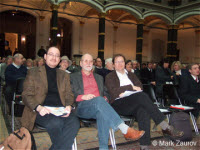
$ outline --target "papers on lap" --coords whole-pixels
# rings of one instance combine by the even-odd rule
[[[160,109],[160,108],[158,109],[162,112],[171,112],[169,110],[165,109]]]
[[[185,110],[195,109],[193,107],[180,105],[171,105],[170,108],[180,109]]]
[[[118,100],[118,99],[126,97],[131,95],[134,94],[141,92],[143,91],[142,90],[138,91],[125,91],[122,97],[119,97],[114,100]]]
[[[65,115],[69,113],[68,111],[65,111],[65,107],[57,107],[43,106],[47,108],[52,112],[50,113],[56,116],[61,116]]]

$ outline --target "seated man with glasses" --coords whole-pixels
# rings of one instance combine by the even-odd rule
[[[73,141],[76,136],[79,129],[80,124],[79,120],[73,112],[71,112],[72,106],[74,102],[74,96],[71,90],[69,74],[62,70],[56,67],[60,61],[60,52],[58,48],[54,47],[50,47],[44,57],[47,63],[43,66],[34,68],[29,70],[26,78],[24,82],[24,86],[22,96],[23,101],[25,106],[22,118],[22,126],[26,127],[27,129],[32,130],[35,123],[45,128],[50,136],[52,143],[50,150],[68,150],[72,148]],[[68,114],[61,116],[54,116],[49,109],[44,106],[55,107],[64,107]]]

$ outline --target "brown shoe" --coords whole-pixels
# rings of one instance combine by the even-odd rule
[[[134,141],[139,139],[144,135],[145,131],[142,130],[140,131],[134,129],[129,127],[127,132],[128,133],[123,136],[127,139],[130,139]]]
[[[173,126],[168,126],[170,127],[165,130],[162,130],[163,134],[165,137],[169,137],[170,139],[174,139],[182,137],[184,134],[184,132],[183,131],[179,131],[174,128]]]

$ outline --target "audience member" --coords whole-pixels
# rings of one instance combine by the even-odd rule
[[[183,100],[186,104],[195,108],[197,109],[193,112],[196,118],[199,116],[200,106],[200,86],[199,77],[200,73],[199,69],[199,65],[194,63],[195,64],[191,64],[188,66],[190,75],[186,76],[181,76],[180,80],[179,93],[181,100]]]
[[[139,126],[139,130],[144,130],[145,134],[140,140],[141,149],[148,149],[148,145],[152,144],[151,143],[150,138],[150,118],[152,118],[154,122],[162,128],[163,134],[169,136],[174,139],[183,135],[183,132],[180,132],[175,129],[171,126],[165,121],[165,117],[156,106],[152,102],[148,96],[148,95],[141,91],[142,89],[142,84],[139,80],[136,75],[132,73],[125,70],[125,57],[120,54],[116,54],[113,59],[113,63],[116,70],[112,72],[106,76],[106,80],[105,83],[111,97],[111,104],[112,106],[119,115],[127,115],[127,116],[131,115],[135,117],[136,117]],[[138,92],[129,96],[124,96],[124,91],[134,91]]]
[[[13,54],[13,56],[18,53],[20,53],[16,47],[15,50]]]
[[[96,119],[97,121],[99,144],[100,150],[107,150],[108,148],[109,129],[111,128],[115,130],[120,129],[125,136],[127,138],[131,138],[129,139],[135,140],[139,139],[144,133],[144,131],[138,131],[129,127],[124,123],[113,109],[106,101],[104,96],[108,96],[108,95],[105,90],[104,85],[103,77],[97,74],[92,72],[93,63],[93,59],[91,55],[90,54],[86,54],[82,56],[80,64],[82,68],[82,71],[71,74],[71,82],[72,90],[75,96],[75,99],[77,103],[77,107],[76,110],[78,117],[88,119]]]
[[[141,70],[146,68],[147,66],[147,64],[146,63],[142,63]]]
[[[33,66],[33,60],[31,59],[27,59],[26,61],[26,65],[27,69],[31,69]]]
[[[5,63],[2,63],[0,67],[0,75],[1,81],[1,85],[5,85],[5,71],[8,65],[12,64],[13,60],[13,57],[12,56],[8,56],[5,61]]]
[[[138,65],[139,63],[135,60],[133,61],[132,62],[133,71],[132,72],[140,79],[141,79],[140,70],[139,71]]]
[[[125,69],[129,72],[133,72],[134,73],[132,62],[131,60],[127,60],[125,64]]]
[[[105,71],[105,76],[114,70],[113,65],[112,58],[107,58],[105,61],[105,69],[104,67]]]
[[[7,57],[8,56],[12,56],[12,52],[10,48],[9,46],[7,50],[5,50],[5,56]]]
[[[152,62],[148,62],[147,65],[147,67],[141,70],[141,82],[144,84],[150,84],[155,85],[156,84],[155,79],[155,70],[153,68],[153,63]]]
[[[44,58],[45,53],[46,55],[46,49],[45,51],[44,46],[41,46],[41,47],[38,51],[37,55],[40,57]]]
[[[68,73],[72,73],[66,69],[72,64],[70,63],[72,63],[67,56],[62,56],[61,59],[61,61],[59,65],[60,65],[60,68],[58,68]]]
[[[169,60],[165,58],[166,59],[164,59],[160,62],[160,66],[157,66],[156,70],[155,71],[156,88],[156,96],[160,98],[162,98],[163,90],[163,85],[166,84],[170,84],[174,83],[172,82],[174,77],[173,76],[173,75],[169,68]]]
[[[182,69],[182,65],[181,65],[180,61],[174,61],[171,66],[171,70],[174,75],[176,78],[173,83],[175,84],[173,85],[179,85],[180,79],[181,76],[185,76],[189,75],[189,74],[188,70],[184,69]]]
[[[73,60],[71,65],[69,66],[68,70],[72,73],[77,72],[81,70],[81,67],[77,65],[76,66],[76,62],[77,61]]]
[[[7,67],[5,71],[5,79],[6,83],[5,92],[5,97],[9,107],[11,108],[11,102],[13,98],[14,90],[16,85],[16,81],[19,77],[20,78],[24,77],[25,78],[27,73],[27,69],[26,67],[22,65],[23,57],[23,55],[18,53],[19,54],[15,54],[14,57],[13,63],[8,66]]]
[[[54,47],[50,47],[44,57],[47,63],[43,66],[34,68],[29,70],[26,78],[24,82],[24,86],[22,96],[25,106],[22,118],[22,126],[26,127],[27,129],[32,130],[34,126],[34,123],[38,124],[46,129],[50,137],[52,144],[49,150],[71,150],[74,139],[76,136],[79,129],[80,123],[78,119],[75,114],[70,110],[72,110],[72,106],[74,102],[74,98],[73,94],[71,90],[70,82],[70,78],[68,74],[61,70],[55,67],[60,63],[60,52],[58,48]],[[61,116],[54,116],[49,109],[44,106],[57,107],[65,107],[65,110],[69,112],[67,115]]]
[[[96,65],[94,69],[94,73],[96,73],[100,75],[105,79],[106,74],[107,76],[107,71],[104,67],[103,69],[102,62],[101,58],[96,58]]]
[[[36,61],[36,66],[38,66],[39,67],[44,65],[45,63],[45,62],[44,58],[40,57],[38,57]]]

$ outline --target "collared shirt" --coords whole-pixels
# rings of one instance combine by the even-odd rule
[[[196,78],[195,76],[191,74],[191,75],[195,81],[197,81],[198,84],[199,80],[197,76]],[[197,79],[198,80],[196,80],[196,79]]]
[[[149,71],[152,72],[152,69],[148,68]]]
[[[17,65],[13,62],[12,64],[14,64],[12,65],[19,69],[21,67]]]
[[[125,70],[124,74],[121,73],[117,71],[116,72],[120,82],[120,86],[122,86],[131,85],[129,84],[133,85],[133,84],[130,79],[129,79],[127,74],[128,74],[127,70]]]
[[[86,75],[83,71],[82,73],[83,82],[84,94],[85,95],[90,94],[92,94],[96,96],[96,97],[100,96],[100,95],[97,83],[96,82],[96,81],[92,72],[91,73],[90,75]],[[82,97],[83,95],[78,95],[78,97],[76,99],[77,102],[83,101]]]

